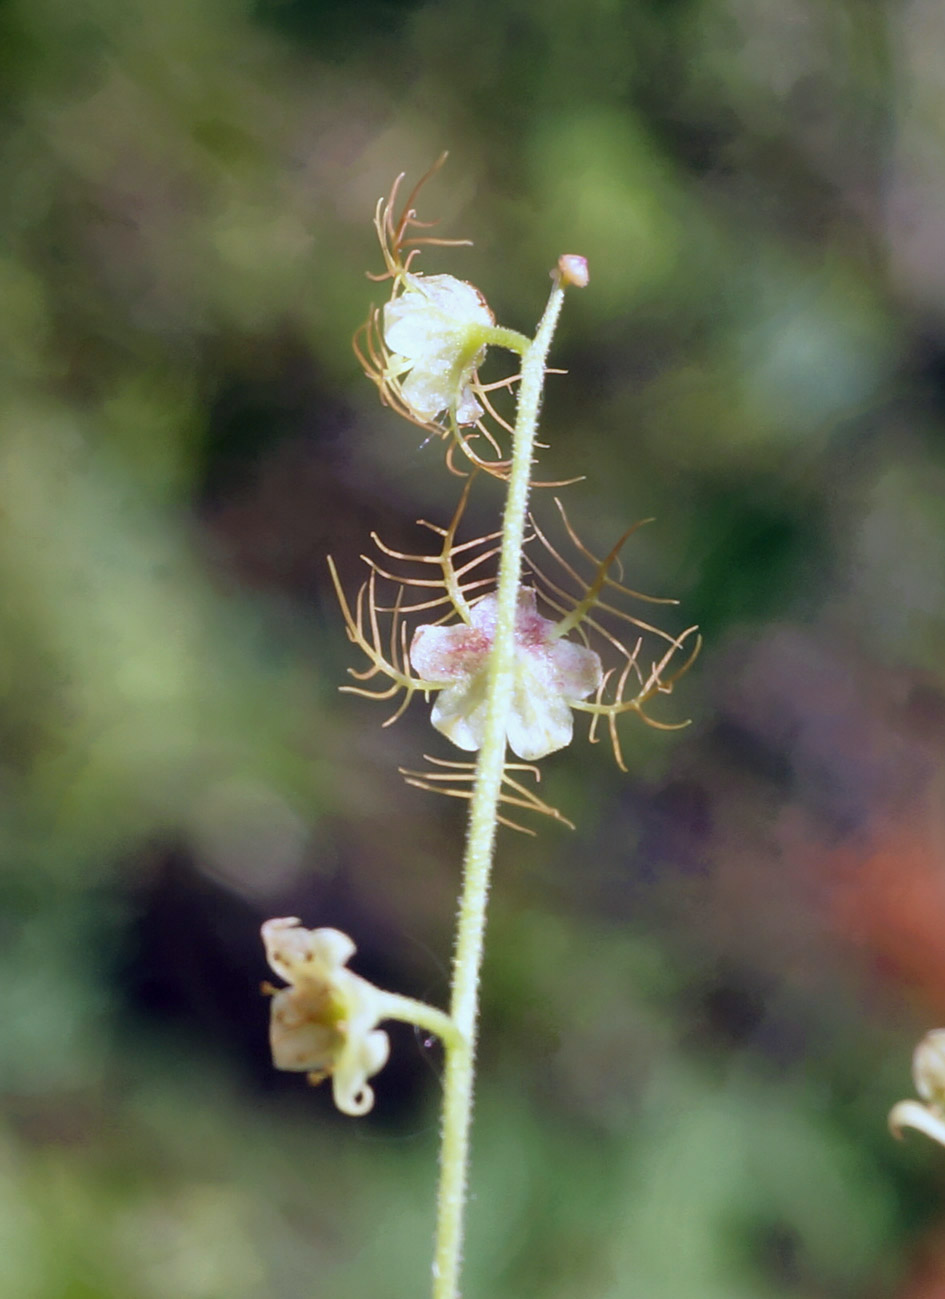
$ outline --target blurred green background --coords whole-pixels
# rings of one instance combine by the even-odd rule
[[[355,1122],[268,1062],[259,921],[286,913],[354,935],[359,973],[410,994],[445,1002],[463,808],[404,786],[395,768],[448,752],[417,703],[391,731],[371,704],[335,693],[351,660],[325,567],[331,550],[351,588],[372,527],[399,549],[417,548],[416,517],[446,521],[456,495],[437,449],[379,405],[349,350],[379,262],[369,217],[398,170],[417,177],[445,147],[452,158],[424,195],[423,211],[476,246],[423,257],[480,285],[504,325],[532,330],[559,252],[587,255],[592,285],[568,299],[545,409],[546,477],[585,476],[568,505],[588,543],[602,551],[636,518],[658,518],[626,548],[628,582],[682,599],[678,624],[702,623],[705,653],[659,715],[695,723],[672,736],[625,726],[629,776],[582,742],[546,762],[542,792],[578,824],[502,841],[488,953],[467,1278],[467,1299],[820,1299],[945,1295],[945,1150],[886,1134],[887,1108],[910,1091],[909,1054],[922,1031],[945,1020],[945,13],[939,0],[362,0],[5,0],[0,7],[0,935],[0,1296],[24,1299],[404,1299],[428,1291],[440,1061],[434,1048],[401,1029],[371,1117]],[[484,530],[498,498],[486,488],[472,510]]]

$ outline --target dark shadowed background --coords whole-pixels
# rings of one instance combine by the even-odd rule
[[[568,299],[545,405],[543,473],[587,478],[568,492],[572,517],[591,547],[604,552],[630,522],[657,517],[625,550],[630,585],[681,598],[674,628],[701,622],[705,652],[659,716],[694,724],[672,735],[624,726],[629,776],[583,738],[546,762],[542,792],[578,824],[502,839],[486,962],[467,1299],[939,1299],[945,1292],[945,1150],[887,1136],[886,1110],[910,1091],[909,1054],[924,1029],[945,1022],[945,18],[940,0],[484,0],[473,4],[279,0],[5,0],[0,7],[0,1115],[0,1297],[33,1299],[409,1299],[428,1290],[440,1059],[435,1048],[401,1028],[371,1116],[356,1123],[268,1060],[259,921],[288,913],[353,934],[360,974],[444,1004],[462,832],[462,806],[404,786],[396,768],[448,753],[419,700],[391,731],[380,708],[335,692],[351,659],[325,565],[330,550],[351,588],[372,528],[398,549],[417,548],[416,519],[448,520],[457,494],[438,449],[380,405],[352,356],[349,339],[379,291],[371,212],[399,170],[416,178],[445,147],[452,158],[424,195],[423,210],[476,247],[424,254],[427,271],[449,270],[481,286],[502,323],[531,332],[560,252],[587,256],[592,284]],[[472,511],[484,531],[498,496],[487,484]]]

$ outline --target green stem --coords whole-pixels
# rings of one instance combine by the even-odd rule
[[[391,1019],[411,1024],[436,1034],[448,1049],[457,1047],[461,1041],[458,1031],[450,1016],[439,1009],[417,1000],[386,991],[376,990],[378,994],[379,1009],[378,1020]]]
[[[502,347],[523,356],[533,344],[531,339],[517,331],[500,326],[482,327],[481,344]]]
[[[447,1049],[444,1090],[436,1246],[433,1269],[433,1299],[458,1299],[468,1168],[480,978],[487,902],[506,749],[507,726],[515,680],[515,628],[533,455],[547,357],[565,292],[557,278],[534,339],[523,351],[517,413],[503,521],[494,640],[490,655],[487,682],[488,711],[469,816],[453,969],[451,1018],[459,1036]]]

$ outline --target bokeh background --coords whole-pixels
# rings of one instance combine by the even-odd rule
[[[395,769],[447,751],[417,703],[391,731],[371,704],[335,692],[351,659],[325,569],[329,550],[352,587],[373,527],[394,547],[417,548],[416,518],[447,520],[457,492],[436,449],[380,405],[349,350],[379,263],[369,217],[398,170],[417,177],[445,147],[452,158],[424,195],[424,210],[476,247],[424,256],[481,286],[503,324],[531,330],[559,252],[587,255],[592,285],[568,299],[545,410],[547,477],[587,476],[568,492],[572,518],[599,551],[636,519],[657,516],[626,550],[632,585],[681,597],[674,629],[699,621],[706,650],[659,715],[694,725],[673,735],[624,727],[629,776],[584,741],[546,762],[543,793],[578,824],[502,839],[488,950],[467,1279],[468,1299],[934,1299],[945,1294],[945,1153],[915,1136],[897,1146],[884,1128],[888,1106],[909,1093],[912,1045],[945,1015],[945,12],[939,0],[209,0],[5,0],[0,9],[0,987],[0,1296],[32,1299],[403,1299],[428,1290],[440,1061],[435,1049],[403,1028],[367,1120],[339,1117],[328,1094],[269,1068],[259,921],[286,913],[353,933],[359,972],[403,992],[445,1002],[463,808],[404,786]],[[485,530],[498,500],[487,484],[472,509]]]

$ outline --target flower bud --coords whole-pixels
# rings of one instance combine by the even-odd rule
[[[587,259],[580,255],[572,254],[564,254],[558,258],[558,270],[561,284],[566,287],[586,287],[589,282],[589,272]]]

